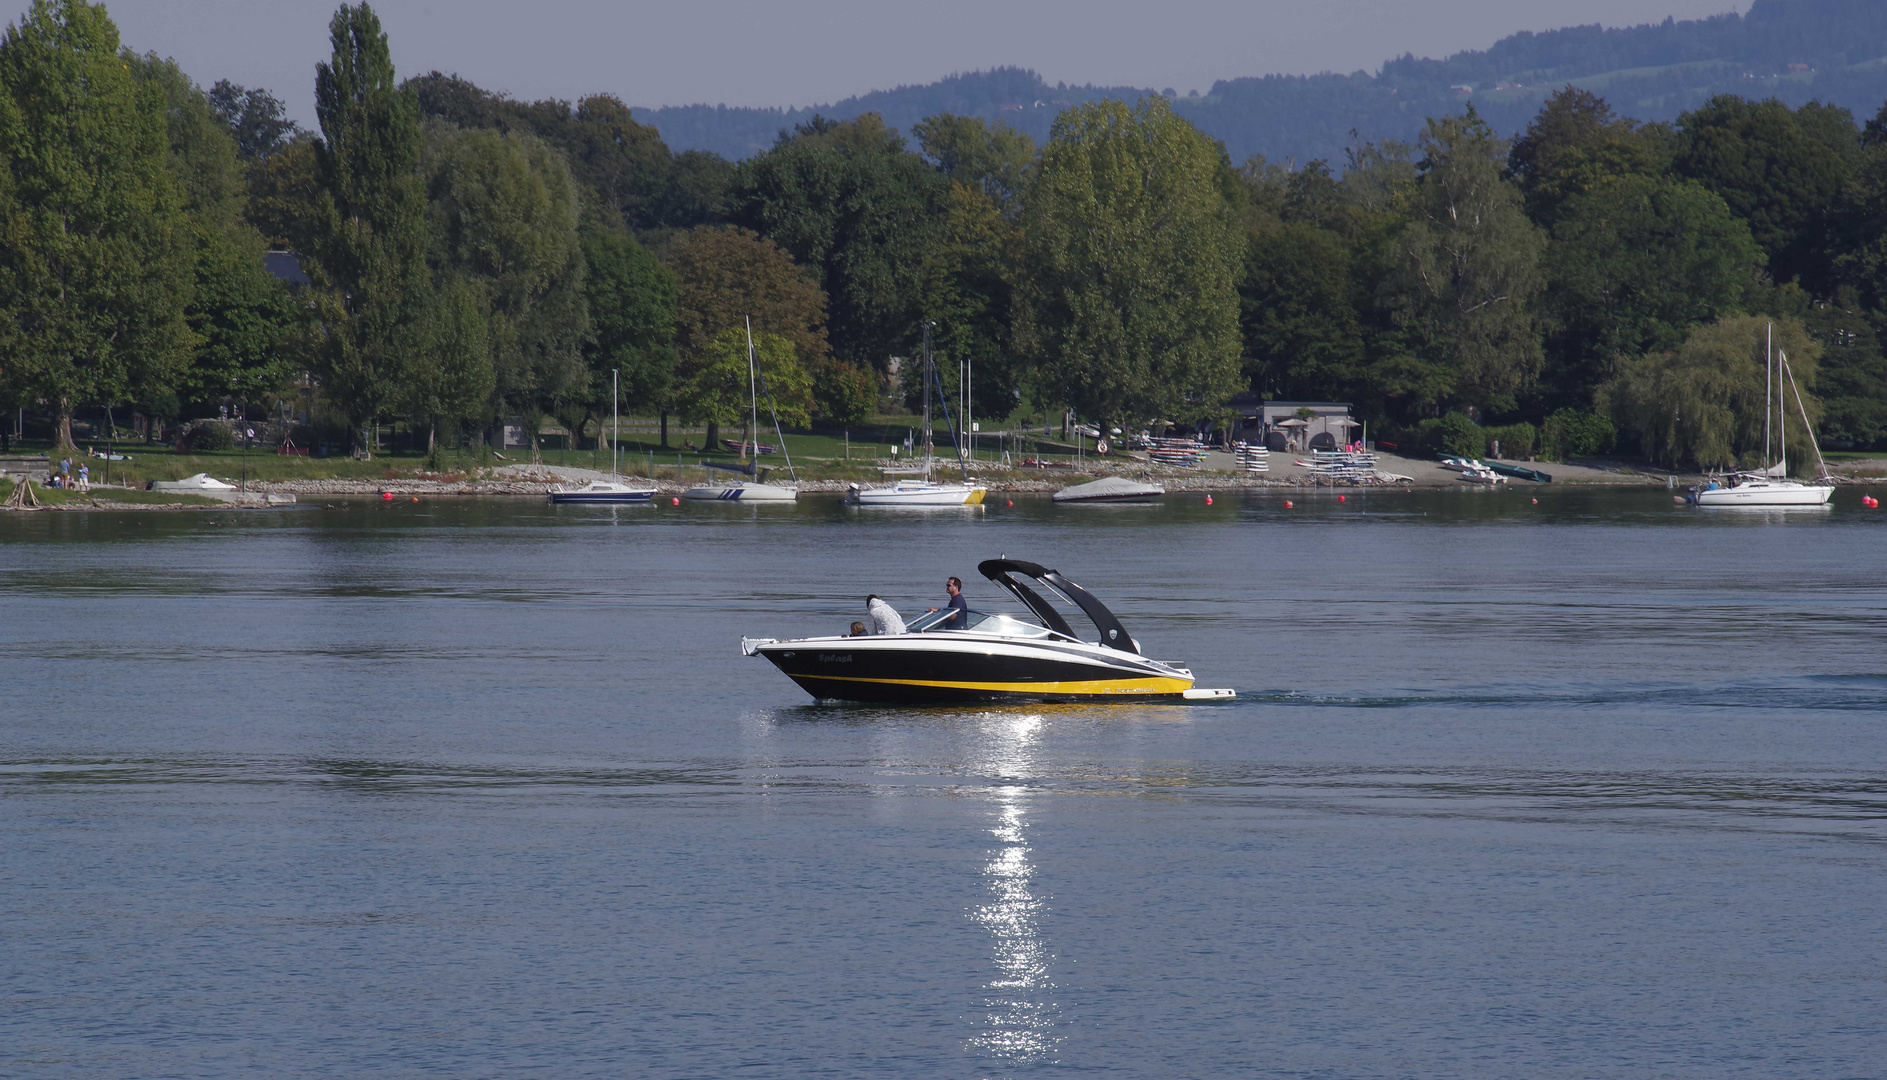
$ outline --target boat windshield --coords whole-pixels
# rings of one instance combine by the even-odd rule
[[[967,625],[961,629],[1007,637],[1041,638],[1055,636],[1052,631],[1042,626],[1005,614],[984,612],[972,609],[966,612]],[[941,624],[955,613],[950,608],[921,615],[907,625],[908,632],[959,632],[959,628],[946,627]]]

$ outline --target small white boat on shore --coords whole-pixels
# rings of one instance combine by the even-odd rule
[[[1472,467],[1461,470],[1459,478],[1461,482],[1478,485],[1492,486],[1506,483],[1506,477],[1500,475],[1476,462],[1476,467]]]
[[[147,485],[149,490],[167,492],[197,493],[235,492],[237,487],[211,477],[206,473],[199,473],[180,480],[152,481]]]
[[[1155,501],[1166,493],[1161,486],[1110,476],[1062,489],[1052,496],[1055,503],[1138,503]]]

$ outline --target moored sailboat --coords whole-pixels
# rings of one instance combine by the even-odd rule
[[[760,445],[757,418],[758,391],[760,378],[749,318],[746,323],[750,382],[751,438],[729,446],[738,446],[744,462],[739,466],[710,465],[710,467],[747,474],[751,480],[699,484],[686,489],[680,497],[686,500],[702,501],[783,503],[797,501],[798,488],[764,483],[766,471],[757,468],[758,454],[773,452],[775,448]],[[796,484],[797,480],[769,390],[770,410],[779,440],[779,449]]]
[[[901,479],[888,486],[866,488],[856,483],[849,485],[846,502],[866,507],[955,507],[981,505],[988,489],[970,478],[953,427],[952,440],[957,452],[961,482],[932,480],[932,435],[931,390],[936,378],[931,350],[930,323],[924,325],[923,349],[925,370],[923,427],[924,453],[922,479]],[[949,405],[944,401],[947,421],[949,417]],[[943,397],[939,383],[939,399]]]
[[[1828,477],[1804,404],[1787,363],[1786,353],[1775,349],[1772,323],[1766,345],[1765,366],[1764,468],[1753,472],[1741,471],[1729,473],[1722,484],[1715,482],[1691,490],[1687,501],[1702,507],[1827,506],[1833,492],[1832,485],[1804,484],[1787,478],[1786,425],[1788,391],[1792,391],[1821,471],[1818,480]],[[1777,452],[1776,462],[1771,465],[1770,452],[1773,445]],[[1775,424],[1772,440],[1772,418]]]

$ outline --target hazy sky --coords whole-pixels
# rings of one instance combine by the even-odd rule
[[[1598,22],[1613,26],[1747,10],[1747,0],[1017,0],[799,0],[789,3],[719,0],[652,3],[615,0],[377,0],[401,77],[438,68],[523,99],[610,92],[638,107],[694,103],[777,106],[821,104],[868,91],[1001,65],[1032,67],[1049,81],[1206,90],[1216,79],[1270,73],[1370,70],[1403,51],[1432,56],[1485,46],[1514,31]],[[173,57],[205,87],[220,78],[273,90],[303,124],[312,124],[313,66],[330,53],[325,31],[337,0],[106,0],[128,46]]]

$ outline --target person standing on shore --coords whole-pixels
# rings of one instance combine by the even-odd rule
[[[90,489],[89,484],[89,465],[82,464],[79,471],[78,491],[89,493]]]

